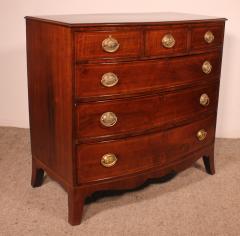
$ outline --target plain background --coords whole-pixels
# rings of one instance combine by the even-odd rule
[[[228,18],[226,26],[223,61],[217,125],[217,137],[236,138],[240,138],[240,124],[239,120],[240,114],[240,65],[239,61],[240,43],[240,0],[201,0],[197,1],[189,0],[172,0],[168,1],[154,0],[141,1],[137,0],[75,0],[26,0],[22,1],[12,0],[0,0],[1,29],[0,48],[0,126],[4,126],[29,127],[28,114],[27,85],[26,55],[25,40],[25,23],[24,16],[29,15],[66,14],[95,13],[117,13],[148,12],[178,12],[216,16]]]

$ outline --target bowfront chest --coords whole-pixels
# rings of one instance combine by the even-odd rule
[[[60,16],[26,17],[27,39],[28,86],[32,158],[32,186],[37,187],[42,184],[44,171],[53,179],[60,183],[68,192],[69,223],[75,225],[80,223],[85,198],[94,192],[102,190],[134,188],[144,183],[147,179],[160,177],[172,172],[177,172],[189,167],[201,157],[207,172],[214,175],[214,144],[223,43],[225,19],[193,15],[166,13],[147,14],[83,15]]]

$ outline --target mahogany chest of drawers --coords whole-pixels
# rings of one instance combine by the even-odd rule
[[[137,187],[148,179],[160,177],[172,172],[177,172],[189,167],[202,156],[207,173],[214,174],[214,143],[224,32],[225,19],[192,15],[167,13],[151,14],[80,15],[64,16],[26,17],[27,33],[27,54],[30,124],[32,156],[32,186],[37,187],[42,184],[44,171],[63,186],[68,193],[69,223],[75,225],[80,223],[85,198],[96,191],[114,189],[127,189]]]

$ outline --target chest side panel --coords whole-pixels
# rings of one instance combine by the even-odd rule
[[[45,23],[32,20],[27,20],[27,52],[28,74],[29,105],[32,155],[53,171],[59,178],[68,183],[72,183],[73,179],[72,174],[72,41],[71,30],[62,26]]]

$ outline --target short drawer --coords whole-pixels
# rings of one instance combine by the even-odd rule
[[[162,127],[183,120],[193,117],[197,117],[202,113],[208,114],[210,112],[216,111],[217,107],[218,93],[218,83],[214,83],[212,86],[206,87],[186,89],[179,92],[170,93],[163,95],[154,95],[129,99],[122,99],[111,101],[100,102],[82,103],[76,108],[76,134],[78,139],[94,138],[99,137],[105,137],[123,134],[128,134],[136,132],[141,132],[150,129]]]
[[[136,57],[141,54],[142,42],[142,33],[139,31],[125,31],[123,32],[116,31],[112,32],[79,32],[75,33],[75,50],[76,60],[78,61],[89,59],[109,58],[130,57]]]
[[[211,24],[203,26],[193,26],[192,30],[191,45],[191,50],[193,51],[201,49],[210,49],[216,47],[222,46],[223,42],[224,32],[224,23],[220,24]]]
[[[180,28],[173,28],[148,30],[146,31],[145,42],[145,55],[148,56],[160,56],[185,53],[187,52],[187,44],[188,28],[186,27],[182,27]]]
[[[208,81],[212,78],[220,76],[221,60],[221,52],[216,52],[191,56],[187,56],[168,59],[164,59],[116,63],[104,64],[87,64],[77,65],[76,70],[76,97],[92,97],[118,95],[143,92],[148,92],[154,90],[162,89],[180,85],[189,84],[195,81],[199,81],[204,80]],[[209,62],[212,70],[208,73],[205,73],[202,68],[205,61]]]
[[[210,116],[209,118],[190,124],[163,132],[123,139],[101,143],[91,144],[83,144],[77,147],[77,169],[78,183],[80,184],[88,182],[118,177],[143,171],[159,166],[166,166],[178,161],[184,160],[184,156],[209,144],[214,141],[215,129],[215,116]]]

